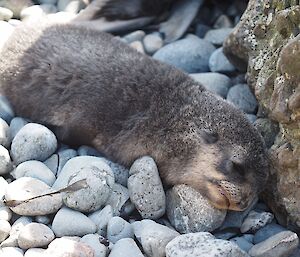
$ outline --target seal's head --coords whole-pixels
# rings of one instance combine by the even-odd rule
[[[168,184],[173,184],[183,183],[192,186],[209,199],[212,204],[218,208],[224,209],[237,210],[241,211],[248,207],[252,201],[263,188],[268,177],[269,169],[268,155],[262,138],[258,132],[248,120],[243,113],[222,99],[218,99],[205,90],[197,100],[197,105],[186,112],[185,126],[184,131],[189,131],[179,137],[173,147],[177,144],[177,148],[183,149],[178,156],[169,157],[172,171],[164,172],[163,166],[162,176]],[[181,159],[180,154],[185,157]]]

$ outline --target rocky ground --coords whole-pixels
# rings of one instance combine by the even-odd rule
[[[196,191],[180,184],[169,190],[165,190],[160,180],[155,162],[152,158],[146,156],[136,160],[129,170],[107,159],[94,149],[84,146],[74,149],[62,144],[48,128],[31,122],[21,117],[16,117],[9,103],[4,97],[0,97],[0,195],[6,202],[0,202],[0,257],[9,256],[23,256],[27,257],[44,256],[60,256],[131,257],[139,256],[158,257],[209,256],[240,257],[248,256],[259,257],[300,257],[299,240],[297,234],[280,225],[266,204],[259,200],[255,202],[244,212],[223,211],[215,209]],[[165,44],[162,35],[152,29],[140,30],[118,37],[123,41],[143,53],[182,69],[207,88],[241,109],[256,126],[265,138],[268,147],[272,146],[279,129],[277,124],[270,121],[259,107],[255,97],[245,81],[245,74],[238,72],[222,52],[223,43],[239,20],[245,6],[225,2],[220,4],[205,3],[185,37],[171,44]],[[75,16],[86,5],[78,0],[41,0],[35,4],[26,0],[1,1],[0,8],[0,47],[18,24],[29,19],[37,19],[46,14],[54,14],[67,20]]]

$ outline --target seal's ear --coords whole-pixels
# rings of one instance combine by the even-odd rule
[[[202,138],[206,144],[212,144],[217,142],[219,138],[218,133],[207,129],[202,129],[200,133]]]

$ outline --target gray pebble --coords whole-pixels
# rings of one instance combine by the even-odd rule
[[[272,213],[266,212],[257,212],[253,210],[248,214],[241,227],[241,231],[242,233],[251,232],[255,232],[269,223],[273,221],[274,216]]]
[[[106,257],[107,255],[107,247],[100,243],[100,241],[98,241],[102,238],[97,234],[90,234],[83,236],[80,240],[80,242],[82,242],[90,246],[94,251],[95,255],[94,257]]]
[[[20,231],[18,238],[18,245],[23,249],[27,249],[37,247],[43,247],[48,245],[55,237],[53,231],[47,226],[43,224],[37,223],[30,223],[23,227]]]
[[[108,257],[122,257],[126,256],[135,257],[144,257],[144,256],[138,247],[133,239],[129,238],[125,238],[118,241],[117,242],[113,247],[111,252]]]
[[[81,0],[58,0],[57,5],[58,10],[61,12],[69,12],[73,14],[77,14],[83,7],[84,9],[84,2]]]
[[[207,199],[202,196],[199,192],[192,188],[185,185],[176,185],[171,189],[167,191],[167,215],[172,225],[181,233],[185,233],[205,231],[212,231],[220,227],[224,220],[226,215],[226,211],[218,209],[214,207],[209,203]]]
[[[12,217],[12,211],[6,206],[1,206],[1,202],[0,205],[0,220],[4,220],[9,221]]]
[[[153,58],[172,65],[186,72],[190,73],[205,72],[209,71],[209,67],[208,65],[209,59],[215,48],[211,43],[202,39],[195,37],[191,37],[189,38],[183,39],[169,44],[163,47],[154,54]]]
[[[227,15],[223,14],[218,17],[218,18],[215,22],[213,26],[215,29],[226,28],[233,28],[233,23],[229,17]]]
[[[11,230],[11,226],[9,222],[5,220],[0,220],[0,243],[2,243],[9,235]]]
[[[277,224],[271,223],[272,224],[267,224],[267,225],[260,229],[255,233],[254,238],[253,240],[255,244],[257,244],[265,240],[274,235],[283,231],[287,231],[287,229],[283,227],[282,226]]]
[[[63,167],[66,163],[69,160],[77,156],[77,152],[73,149],[64,149],[66,150],[59,151],[58,154],[58,160],[59,158],[58,163],[59,164],[58,167],[57,174],[58,176],[61,171]]]
[[[0,21],[0,36],[1,34],[0,41],[0,51],[2,47],[13,32],[14,31],[14,27],[7,22],[3,21]],[[5,101],[3,96],[0,96],[0,117],[7,121],[8,122],[12,119],[14,115],[12,109],[10,108],[8,108],[7,102],[8,102],[7,100]],[[9,112],[12,111],[12,113]]]
[[[5,120],[8,124],[10,123],[14,116],[14,112],[10,103],[5,96],[1,95],[0,96],[0,117]],[[13,27],[9,24],[5,22],[0,22],[0,31],[1,37],[6,38],[5,31],[10,31],[7,36],[8,36],[12,33],[13,29]],[[0,40],[0,49],[1,47],[1,41],[3,40]]]
[[[156,34],[152,33],[154,34],[149,34],[144,37],[143,42],[144,47],[147,54],[148,53],[150,55],[154,54],[157,51],[163,46],[163,41],[160,35],[158,34]]]
[[[234,66],[232,65],[224,54],[223,52],[223,48],[221,47],[214,51],[210,57],[209,62],[209,67],[212,72],[228,73],[232,73],[233,72],[236,70]]]
[[[4,147],[1,144],[0,146],[0,175],[3,175],[9,173],[11,170],[12,172],[13,167],[8,150]]]
[[[245,112],[246,113],[254,114],[257,108],[257,101],[255,97],[250,90],[249,86],[246,84],[239,84],[230,88],[230,89],[227,96],[227,100],[238,108]]]
[[[131,167],[129,172],[130,176],[128,180],[128,187],[130,199],[136,208],[143,218],[155,219],[159,218],[165,214],[166,204],[165,193],[159,175],[157,167],[154,161],[151,157],[145,156],[135,161]]]
[[[254,245],[245,239],[246,238],[240,237],[234,237],[236,238],[232,238],[230,241],[237,244],[240,248],[246,252],[248,252],[253,246]]]
[[[129,45],[133,48],[139,52],[144,54],[145,52],[144,47],[141,41],[133,41],[135,42],[131,42]]]
[[[59,163],[59,159],[57,154],[52,154],[54,155],[51,155],[48,159],[44,161],[44,163],[52,172],[55,176],[56,176],[58,168]]]
[[[245,234],[242,236],[240,236],[249,242],[253,244],[254,242],[254,235],[252,234]]]
[[[110,205],[106,205],[102,210],[99,210],[89,215],[88,217],[96,224],[97,228],[97,232],[98,234],[103,236],[106,237],[107,229],[107,225],[109,221],[113,216],[113,210],[111,206]]]
[[[20,117],[16,117],[12,119],[10,123],[10,135],[12,141],[13,139],[22,127],[23,127],[29,122],[24,119]]]
[[[16,164],[20,164],[22,162],[29,160],[36,160],[43,161],[45,160],[54,153],[57,147],[57,141],[55,136],[52,131],[45,127],[39,124],[32,123],[28,123],[23,127],[20,130],[14,138],[12,142],[11,149],[11,154],[12,158]]]
[[[54,175],[50,169],[43,163],[39,161],[27,161],[18,165],[16,169],[12,172],[12,175],[17,179],[21,178],[22,177],[30,177],[38,179],[50,186],[52,186],[52,185],[56,179]]]
[[[56,214],[53,221],[52,225],[52,229],[57,237],[68,236],[83,236],[87,234],[92,234],[96,232],[96,224],[90,219],[86,216],[80,212],[64,207],[63,206]]]
[[[299,239],[296,233],[289,231],[284,231],[275,235],[260,243],[255,245],[250,249],[249,254],[253,257],[286,257],[293,253],[293,252],[297,247],[299,243]]]
[[[166,245],[174,238],[180,235],[177,231],[174,230],[150,220],[143,220],[132,223],[134,230],[134,234],[141,244],[145,253],[150,257],[164,257],[166,253],[165,250]]]
[[[186,257],[188,256],[199,257],[249,257],[249,255],[238,247],[235,243],[219,239],[215,239],[210,233],[204,232],[197,233],[193,233],[181,235],[177,237],[167,244],[166,249],[166,257]]]
[[[1,118],[0,119],[0,144],[7,148],[9,147],[10,143],[10,137],[11,139],[10,134],[9,127],[6,121]]]
[[[195,80],[202,84],[206,89],[214,93],[223,97],[224,98],[226,98],[229,89],[232,85],[232,83],[229,77],[223,74],[211,72],[207,73],[203,73],[191,74],[189,75]]]
[[[117,217],[117,216],[110,219],[107,226],[107,238],[110,242],[115,243],[119,240],[123,238],[133,238],[134,236],[132,225],[120,217]]]
[[[127,42],[125,43],[129,44],[135,41],[142,41],[145,35],[146,35],[144,31],[140,30],[139,30],[132,32],[126,35],[122,38],[122,41]]]
[[[37,20],[44,15],[51,13],[53,13],[57,11],[56,7],[54,5],[44,4],[42,5],[33,5],[25,8],[20,12],[20,16],[21,20],[25,20],[32,19]]]
[[[70,208],[81,211],[86,212],[90,212],[95,211],[101,208],[106,202],[111,193],[112,188],[114,184],[114,176],[112,170],[104,162],[105,165],[102,167],[92,165],[84,167],[78,170],[70,177],[68,185],[71,185],[76,182],[85,179],[87,184],[85,188],[75,191],[66,192],[63,197],[64,204]]]
[[[60,208],[62,204],[62,198],[60,194],[48,195],[43,195],[53,191],[48,185],[41,181],[37,179],[28,177],[22,177],[9,184],[6,191],[5,197],[6,201],[15,200],[19,201],[28,200],[20,204],[10,208],[12,211],[20,215],[30,215],[28,216],[44,215],[56,212]],[[37,196],[41,196],[42,197],[33,198]]]
[[[48,225],[50,222],[50,218],[47,216],[43,215],[39,215],[35,217],[35,221],[42,224]]]
[[[129,170],[123,166],[119,164],[110,161],[110,160],[103,158],[104,161],[109,165],[113,172],[115,177],[115,182],[124,186],[127,187],[128,178],[129,176]]]
[[[7,21],[13,17],[13,12],[9,9],[2,7],[0,7],[0,20],[2,20]]]
[[[87,146],[83,145],[85,146],[80,146],[77,150],[78,155],[81,156],[89,156],[102,157],[102,154],[94,148],[90,147],[91,146]]]
[[[3,257],[23,257],[23,250],[17,247],[2,247],[4,248],[0,248],[0,256]]]
[[[248,119],[252,124],[257,120],[257,116],[253,114],[246,114],[246,116]]]
[[[221,28],[219,29],[213,29],[208,31],[205,35],[204,39],[210,42],[215,45],[220,46],[222,45],[225,40],[229,35],[232,31],[232,28]]]
[[[112,187],[112,189],[108,199],[107,198],[106,204],[111,206],[113,210],[113,214],[116,216],[120,216],[121,212],[124,208],[126,206],[124,206],[129,199],[129,193],[127,188],[119,184],[114,184]],[[127,215],[129,214],[128,212]]]
[[[43,256],[43,254],[45,251],[45,249],[41,248],[30,248],[32,249],[28,249],[25,253],[24,257],[39,257]]]
[[[211,29],[210,27],[204,24],[197,24],[196,27],[195,34],[200,38],[204,38],[204,37],[207,32],[207,31]]]

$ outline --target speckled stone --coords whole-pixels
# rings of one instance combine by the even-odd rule
[[[242,233],[251,232],[255,232],[269,223],[273,221],[274,216],[272,213],[266,212],[257,212],[253,210],[248,214],[241,227],[241,231]]]
[[[256,244],[257,244],[265,240],[274,235],[283,231],[287,231],[287,229],[283,227],[282,226],[277,224],[271,223],[272,224],[268,224],[262,228],[257,231],[254,236],[253,242]]]

